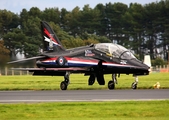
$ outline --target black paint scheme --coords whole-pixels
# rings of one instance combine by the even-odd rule
[[[66,49],[64,48],[52,29],[49,25],[49,24],[43,21],[41,23],[42,33],[44,44],[44,52],[38,56],[32,58],[24,59],[25,60],[37,59],[36,60],[36,62],[37,68],[13,68],[16,70],[24,70],[28,71],[33,72],[33,75],[37,75],[58,76],[64,76],[64,80],[61,84],[60,86],[62,90],[66,90],[69,83],[69,77],[70,73],[84,73],[85,75],[89,75],[88,85],[93,85],[96,78],[97,82],[101,85],[105,85],[104,74],[112,74],[112,79],[108,84],[108,88],[110,89],[114,89],[116,81],[117,81],[116,76],[118,74],[132,74],[135,76],[144,75],[148,75],[149,73],[149,66],[140,61],[127,49],[120,45],[112,43],[103,43],[93,44],[86,46],[79,47],[70,49]],[[132,86],[133,90],[136,86],[137,88],[137,82],[139,81],[135,81],[132,85],[135,84],[135,86]],[[8,63],[13,63],[23,61],[23,60],[17,60],[19,61],[14,61]]]

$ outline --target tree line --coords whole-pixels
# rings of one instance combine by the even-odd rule
[[[18,14],[12,12],[7,10],[0,10],[0,46],[4,46],[0,48],[0,50],[0,56],[9,56],[16,56],[19,52],[23,54],[27,57],[31,57],[39,54],[40,49],[43,48],[40,24],[41,20],[48,22],[61,41],[65,48],[69,48],[76,47],[93,43],[106,42],[111,42],[119,44],[124,46],[131,50],[142,60],[145,54],[150,54],[152,59],[159,57],[161,57],[166,60],[168,58],[167,54],[169,47],[169,0],[162,0],[158,2],[154,2],[143,5],[136,3],[130,3],[130,6],[120,2],[114,3],[109,2],[104,5],[100,3],[93,8],[90,7],[90,5],[85,5],[81,10],[77,5],[71,12],[63,8],[59,10],[57,7],[53,8],[46,8],[42,11],[37,7],[33,7],[29,10],[24,9]],[[2,51],[7,51],[5,52],[1,52]]]

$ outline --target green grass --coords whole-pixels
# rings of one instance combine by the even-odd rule
[[[36,76],[27,75],[23,76],[0,76],[0,90],[59,90],[60,88],[60,83],[63,79],[63,76],[53,76],[55,77],[49,76]],[[162,89],[169,88],[169,73],[150,73],[150,75],[146,76],[139,76],[138,79],[139,77],[138,89],[153,89],[153,85],[157,82],[160,82],[161,88]],[[106,84],[102,86],[98,85],[97,80],[93,86],[88,86],[88,77],[90,76],[85,76],[82,74],[71,74],[70,77],[70,83],[68,87],[69,90],[86,89],[107,89],[107,84],[110,79],[111,79],[111,75],[105,75]],[[134,77],[131,75],[121,75],[119,79],[118,77],[118,84],[116,85],[116,89],[130,89],[131,84],[134,80]]]
[[[0,103],[0,120],[59,120],[80,120],[78,119],[85,120],[137,120],[168,120],[169,116],[169,100],[165,100],[163,101],[137,101],[101,102],[68,102],[34,103],[26,103],[4,104]],[[60,83],[63,79],[63,77],[39,76],[31,76],[0,76],[0,90],[56,90],[60,89]],[[152,89],[154,84],[157,82],[160,82],[161,88],[169,88],[169,73],[152,73],[147,76],[140,76],[139,79],[138,89]],[[71,83],[68,88],[69,89],[107,89],[107,84],[103,86],[99,86],[97,82],[92,86],[87,85],[88,80],[88,76],[83,76],[83,74],[74,74],[70,75]],[[118,80],[118,85],[116,85],[116,89],[126,89],[130,88],[131,84],[135,79],[130,75],[122,75]],[[111,79],[111,75],[105,75],[106,83]]]
[[[27,104],[23,103],[17,104],[0,104],[0,119],[3,120],[56,120],[80,120],[78,119],[85,120],[137,120],[168,120],[169,116],[169,101],[167,100],[165,101],[131,101],[125,102],[127,101],[115,102],[72,102],[50,103],[39,103]]]

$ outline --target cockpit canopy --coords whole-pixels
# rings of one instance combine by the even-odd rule
[[[117,44],[109,43],[99,43],[95,45],[95,49],[101,52],[103,52],[112,56],[113,57],[123,59],[131,59],[136,57],[129,51],[129,50],[122,46]]]

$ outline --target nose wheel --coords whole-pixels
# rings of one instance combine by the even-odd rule
[[[136,77],[135,75],[135,83],[134,81],[131,85],[131,87],[133,90],[137,89],[138,79],[137,75]]]
[[[135,82],[133,82],[131,86],[132,89],[137,89],[137,83]]]
[[[112,74],[112,81],[111,79],[108,83],[108,89],[111,90],[115,89],[115,84],[117,84],[117,80],[116,76],[118,76],[116,74]]]
[[[113,90],[115,88],[115,84],[113,80],[110,80],[108,83],[108,88],[109,90]]]

